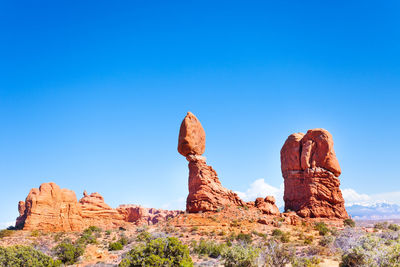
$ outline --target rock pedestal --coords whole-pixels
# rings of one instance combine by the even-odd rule
[[[226,206],[234,205],[235,206],[242,206],[246,204],[234,192],[223,187],[219,180],[216,172],[212,167],[207,165],[205,157],[200,156],[205,152],[205,132],[199,120],[190,112],[188,112],[181,125],[179,134],[178,147],[178,152],[184,156],[185,156],[189,163],[189,193],[186,204],[186,210],[193,213],[203,211],[215,211]]]

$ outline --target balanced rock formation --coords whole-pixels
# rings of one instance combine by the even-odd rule
[[[285,211],[295,211],[300,217],[315,218],[349,218],[344,206],[344,200],[339,188],[340,184],[338,176],[342,173],[333,148],[333,139],[330,133],[323,129],[308,130],[307,134],[297,133],[290,135],[287,139],[281,150],[281,167],[285,188],[284,193]]]
[[[145,208],[134,205],[120,205],[117,209],[113,209],[104,202],[104,198],[98,193],[87,194],[85,190],[82,198],[78,202],[74,192],[67,189],[62,189],[54,183],[44,183],[38,188],[32,188],[25,201],[20,201],[18,205],[19,215],[16,221],[16,225],[17,229],[32,230],[57,231],[80,231],[90,226],[96,226],[107,229],[122,227],[127,227],[133,224],[153,224],[164,221],[171,217],[178,215],[181,211],[171,211]]]
[[[181,125],[179,134],[178,147],[178,152],[184,156],[185,156],[189,163],[189,193],[186,204],[186,210],[191,213],[203,211],[215,211],[225,206],[242,206],[246,204],[234,192],[223,187],[219,180],[216,172],[212,167],[207,165],[205,157],[200,156],[205,152],[205,132],[199,120],[190,112],[188,112]]]

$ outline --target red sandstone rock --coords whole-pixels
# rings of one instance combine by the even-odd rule
[[[255,202],[255,207],[257,207],[263,214],[274,215],[279,215],[280,213],[278,208],[275,203],[275,198],[272,196],[267,196],[265,199],[261,198],[261,197],[256,199]]]
[[[186,157],[190,154],[195,155],[202,155],[205,150],[205,132],[201,124],[197,118],[190,112],[188,112],[181,125],[179,134],[178,147],[178,152]]]
[[[39,189],[35,188],[31,190],[25,201],[19,201],[18,208],[20,215],[17,219],[16,223],[16,227],[26,230],[65,231],[80,231],[90,226],[96,226],[107,229],[122,227],[127,227],[130,223],[139,224],[154,224],[161,221],[165,221],[169,218],[177,215],[180,211],[172,211],[142,208],[132,211],[132,206],[127,205],[123,205],[115,209],[112,208],[105,203],[103,197],[98,193],[93,193],[88,195],[85,190],[83,198],[78,201],[74,192],[67,189],[62,189],[54,183],[43,183]]]
[[[97,226],[108,229],[123,226],[125,225],[125,219],[123,215],[118,212],[117,210],[112,208],[104,202],[104,198],[98,193],[93,193],[89,195],[84,190],[84,197],[79,200],[79,202],[81,209],[81,215],[83,220],[86,227],[91,226]]]
[[[25,230],[38,230],[61,231],[72,231],[81,230],[83,224],[80,206],[77,201],[75,193],[73,191],[66,189],[60,189],[60,187],[54,183],[46,183],[41,185],[39,189],[33,188],[28,195],[25,202],[19,202],[19,207],[20,217],[17,218],[16,226]]]
[[[333,147],[333,140],[331,134],[327,131],[323,129],[308,130],[306,136],[300,133],[290,135],[281,149],[281,166],[285,187],[284,198],[286,211],[290,210],[296,212],[300,217],[320,218],[349,218],[344,206],[344,200],[339,188],[340,184],[338,177],[341,172]]]
[[[176,216],[181,213],[181,211],[175,210],[171,211],[167,210],[150,208],[146,208],[138,205],[120,205],[117,209],[119,213],[124,214],[125,221],[130,222],[137,224],[143,224],[152,225],[162,221],[165,221]]]
[[[219,180],[216,172],[212,167],[207,165],[203,156],[190,156],[187,157],[189,164],[189,193],[186,204],[186,209],[188,212],[211,211],[215,211],[225,206],[244,206],[245,204],[234,192],[223,187]]]

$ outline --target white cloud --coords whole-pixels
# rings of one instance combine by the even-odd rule
[[[4,229],[10,226],[14,226],[15,225],[15,221],[12,221],[8,222],[0,222],[0,229]]]
[[[399,191],[395,192],[389,192],[367,195],[369,194],[361,194],[357,192],[353,189],[348,188],[346,189],[342,189],[342,191],[343,197],[345,201],[345,205],[348,206],[355,204],[368,205],[370,205],[378,203],[389,203],[396,204],[400,205],[400,193]]]
[[[245,192],[235,191],[235,193],[237,193],[239,197],[246,201],[253,201],[258,197],[274,196],[275,197],[277,206],[279,207],[283,206],[283,184],[278,188],[270,185],[265,182],[264,179],[256,179]]]
[[[351,205],[357,203],[365,203],[370,201],[371,199],[371,197],[369,195],[365,194],[361,194],[357,193],[354,189],[347,188],[349,189],[342,189],[342,194],[346,205]]]

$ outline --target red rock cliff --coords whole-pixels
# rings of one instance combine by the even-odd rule
[[[281,168],[284,179],[285,189],[284,193],[285,209],[295,211],[299,216],[303,217],[316,218],[320,217],[327,218],[349,218],[344,206],[344,200],[339,188],[340,184],[338,176],[342,173],[333,148],[333,139],[330,133],[323,129],[314,129],[308,131],[306,135],[302,133],[296,133],[289,136],[286,141],[281,150]]]

